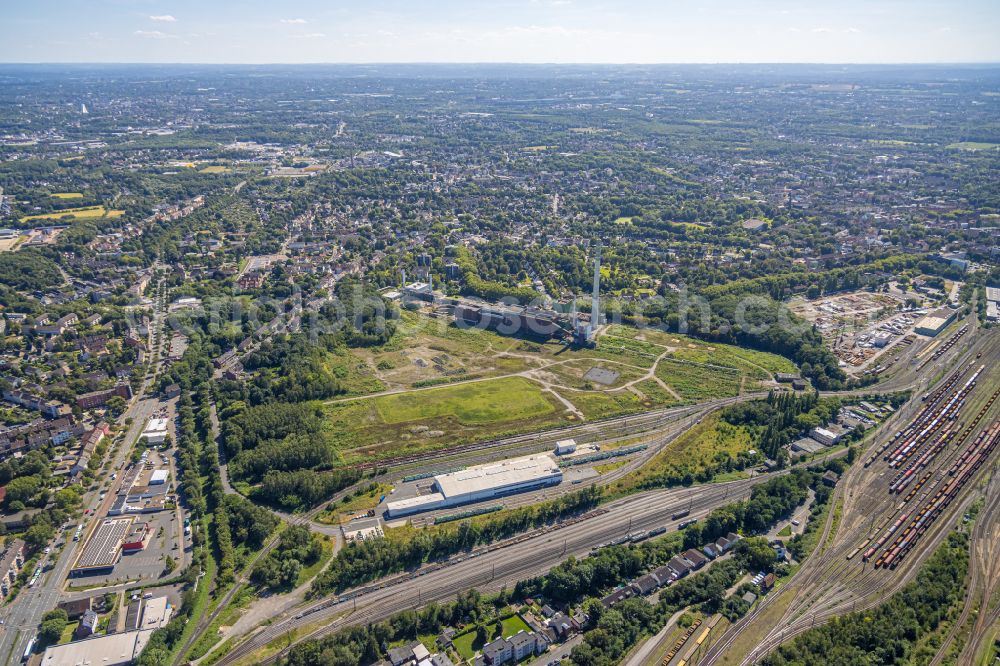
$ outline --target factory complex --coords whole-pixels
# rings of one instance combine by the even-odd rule
[[[562,472],[551,456],[544,454],[534,455],[471,467],[455,472],[433,476],[432,493],[387,503],[386,517],[392,519],[429,511],[482,501],[559,484],[562,480]]]

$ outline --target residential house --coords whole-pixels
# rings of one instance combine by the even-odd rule
[[[706,564],[708,560],[702,553],[695,549],[690,549],[682,553],[682,557],[690,562],[693,570],[699,569]]]
[[[83,409],[91,409],[105,405],[113,396],[119,396],[127,400],[131,399],[133,394],[129,383],[122,382],[112,388],[83,394],[77,396],[76,401],[77,405]]]
[[[78,640],[88,637],[96,633],[99,621],[99,616],[94,610],[88,608],[82,615],[79,624],[74,632],[74,638]]]

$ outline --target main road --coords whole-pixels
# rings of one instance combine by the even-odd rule
[[[51,555],[43,557],[42,562],[52,559],[51,568],[40,576],[34,587],[23,587],[13,602],[0,607],[0,657],[7,665],[19,661],[29,642],[36,634],[43,615],[54,608],[62,598],[62,587],[79,550],[86,542],[86,538],[103,518],[114,499],[115,493],[108,491],[103,501],[98,498],[106,483],[110,483],[110,476],[131,454],[132,449],[147,421],[162,405],[158,398],[144,397],[155,375],[149,374],[121,417],[123,422],[131,420],[127,433],[117,444],[110,463],[105,465],[102,472],[82,498],[82,507],[98,507],[91,513],[80,541],[75,543],[68,538],[72,527],[62,531],[59,526],[56,539],[66,538],[66,545],[60,550],[54,549]],[[158,291],[149,339],[153,339],[153,332],[162,326],[163,295]],[[150,367],[155,367],[159,358],[159,345],[150,345],[152,361]]]

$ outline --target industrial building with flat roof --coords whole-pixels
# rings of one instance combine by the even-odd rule
[[[144,430],[140,436],[146,439],[149,444],[160,444],[164,442],[168,434],[168,420],[165,418],[150,418]]]
[[[562,481],[562,473],[557,463],[548,455],[540,454],[472,467],[460,471],[434,476],[433,493],[387,503],[387,517],[395,518],[427,511],[481,501],[558,484]]]
[[[937,335],[955,320],[958,311],[948,308],[941,308],[932,312],[918,322],[915,328],[915,332],[922,335],[933,337]]]
[[[93,664],[104,666],[123,666],[134,663],[149,641],[153,630],[144,630],[110,634],[50,647],[46,649],[41,661],[42,666],[79,666]]]
[[[150,463],[146,464],[138,468],[137,472],[126,479],[126,483],[130,481],[128,487],[123,482],[123,489],[127,487],[125,494],[129,502],[136,502],[150,498],[165,495],[168,490],[168,486],[169,470],[156,467]]]
[[[96,573],[112,569],[121,557],[121,547],[133,522],[132,518],[105,519],[94,531],[82,550],[71,571],[71,575],[84,575],[90,573]]]
[[[85,639],[47,648],[41,659],[41,666],[83,666],[93,664],[103,666],[122,666],[133,664],[147,644],[153,631],[166,625],[173,612],[166,596],[147,599],[140,609],[139,603],[134,601],[136,620],[126,626],[139,626],[140,628]],[[132,604],[128,610],[132,613]]]

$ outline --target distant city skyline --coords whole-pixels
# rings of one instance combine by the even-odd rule
[[[1000,4],[994,0],[824,1],[711,0],[699,3],[647,0],[498,0],[491,2],[448,0],[374,0],[362,4],[335,0],[295,0],[278,4],[259,0],[40,0],[33,2],[5,2],[0,11],[4,28],[0,51],[1,62],[278,63],[453,62],[568,63],[913,63],[1000,62]]]

